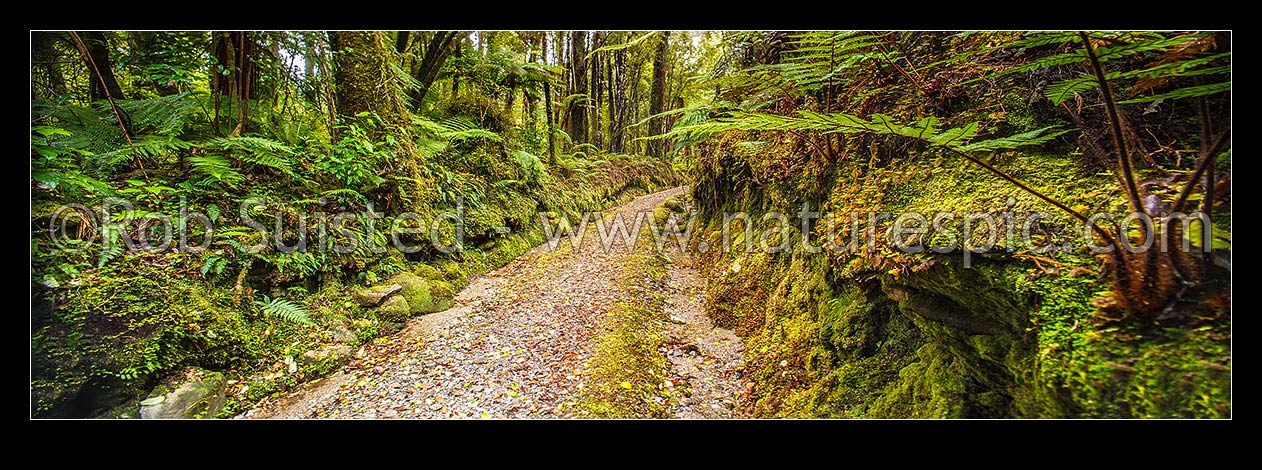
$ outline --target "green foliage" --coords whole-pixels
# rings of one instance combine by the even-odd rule
[[[771,114],[731,112],[728,117],[722,117],[695,124],[675,128],[663,135],[647,137],[646,140],[664,139],[678,136],[696,142],[718,133],[732,131],[814,131],[824,133],[894,135],[919,140],[935,146],[950,148],[961,151],[991,151],[1043,144],[1067,131],[1049,132],[1052,128],[1048,127],[1015,135],[967,143],[977,132],[979,123],[970,123],[963,126],[944,130],[938,130],[939,119],[932,117],[925,118],[913,124],[900,124],[892,117],[877,113],[866,119],[853,115],[842,113],[827,114],[803,110],[798,112],[798,116],[784,116]]]
[[[255,301],[265,315],[280,319],[294,323],[308,325],[314,325],[305,308],[287,299],[281,298],[270,298],[265,295],[261,301]]]
[[[236,185],[244,181],[245,177],[241,172],[232,166],[228,159],[220,155],[208,154],[208,155],[188,157],[188,161],[193,171],[194,172],[201,175],[210,180],[221,183],[230,187],[236,187]]]
[[[288,158],[294,153],[294,149],[280,142],[266,138],[249,136],[242,136],[238,137],[218,137],[209,139],[201,143],[201,147],[229,152],[246,162],[251,164],[276,170],[284,174],[293,174],[292,166]]]

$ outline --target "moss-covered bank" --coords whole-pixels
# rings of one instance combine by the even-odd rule
[[[733,328],[747,340],[746,359],[751,381],[756,384],[754,412],[757,416],[902,418],[993,417],[1230,417],[1230,318],[1225,283],[1200,299],[1199,309],[1166,322],[1106,321],[1092,301],[1109,289],[1109,279],[1097,275],[1097,261],[1080,249],[1033,256],[1020,240],[1002,240],[989,255],[972,255],[966,268],[961,252],[905,254],[889,246],[888,220],[874,231],[877,250],[811,254],[800,248],[796,230],[788,238],[790,251],[774,253],[742,249],[747,237],[776,247],[781,235],[762,236],[765,223],[746,233],[740,221],[731,224],[732,251],[709,250],[701,264],[708,280],[707,309],[719,325]],[[838,212],[993,211],[1006,205],[1017,211],[1043,210],[1031,197],[977,168],[934,169],[931,165],[910,165],[897,172],[877,171],[854,185],[836,173],[824,174],[823,184],[787,174],[755,183],[746,178],[753,161],[719,146],[707,163],[703,161],[692,195],[707,203],[692,247],[722,245],[722,213],[744,211],[755,221],[772,210],[795,215],[803,202]],[[1053,156],[1017,155],[1005,159],[1004,166],[1021,175],[1044,175],[1037,187],[1077,205],[1098,198],[1114,184],[1104,177],[1074,171],[1071,161]],[[1054,217],[1037,240],[1067,240],[1073,237],[1068,225]],[[811,231],[817,241],[824,229],[822,221]]]

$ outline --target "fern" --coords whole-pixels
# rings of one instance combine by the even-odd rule
[[[244,176],[235,168],[233,168],[228,160],[222,156],[218,155],[192,156],[188,160],[194,171],[201,174],[210,179],[225,184],[230,187],[234,187],[244,180]]]
[[[315,324],[309,316],[307,311],[302,307],[286,299],[280,298],[272,299],[265,295],[262,301],[256,301],[265,315],[291,322],[306,325],[313,325]]]
[[[277,141],[261,137],[245,136],[238,137],[218,137],[207,140],[202,146],[211,149],[242,152],[236,154],[241,160],[254,165],[271,168],[286,174],[292,174],[293,170],[290,162],[284,157],[293,154],[293,148]]]
[[[546,168],[538,156],[522,150],[511,151],[510,154],[518,166],[527,181],[534,182],[538,182],[542,179],[546,178],[548,174]]]
[[[203,277],[208,277],[211,272],[217,275],[223,272],[227,265],[227,259],[215,254],[208,254],[205,258],[203,265],[200,271]]]
[[[114,150],[97,154],[95,159],[110,165],[116,165],[132,158],[136,155],[147,158],[151,158],[166,155],[173,155],[179,151],[191,148],[193,144],[172,136],[160,135],[145,135],[134,139],[131,146],[125,145]]]
[[[134,130],[139,133],[149,133],[167,136],[174,136],[179,134],[192,119],[194,114],[200,107],[196,100],[190,98],[189,92],[140,100],[116,100],[117,105],[128,113],[131,117]],[[107,102],[98,102],[102,110],[109,110]]]
[[[329,197],[350,196],[362,202],[366,202],[367,200],[366,196],[352,189],[346,188],[339,188],[341,189],[336,189],[325,191],[321,193],[321,197]]]
[[[97,268],[102,267],[110,261],[122,255],[124,251],[124,243],[119,239],[121,235],[121,229],[116,226],[107,225],[102,227],[102,231],[101,235],[104,242],[98,259]]]
[[[1197,68],[1215,61],[1229,57],[1231,53],[1221,53],[1201,58],[1164,64],[1133,71],[1121,72],[1113,72],[1106,75],[1108,80],[1126,79],[1133,78],[1160,79],[1172,77],[1230,73],[1230,66],[1224,66],[1205,68]],[[1080,77],[1051,84],[1047,86],[1044,95],[1056,105],[1059,105],[1078,93],[1093,89],[1097,86],[1094,76],[1085,75]]]
[[[497,142],[502,142],[503,138],[497,133],[481,128],[469,119],[462,116],[455,116],[444,119],[441,123],[422,118],[415,118],[412,123],[417,129],[443,140],[452,141],[460,141],[478,138],[486,139]],[[430,140],[428,152],[435,154],[445,149],[445,143],[443,149],[436,149],[437,145]]]
[[[1117,104],[1132,104],[1152,102],[1159,100],[1169,100],[1202,96],[1206,96],[1229,91],[1231,90],[1231,82],[1225,82],[1180,88],[1169,92],[1152,96],[1136,98],[1117,102]]]

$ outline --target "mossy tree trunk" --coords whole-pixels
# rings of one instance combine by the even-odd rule
[[[570,79],[571,95],[582,95],[587,93],[588,68],[586,59],[588,31],[573,31],[571,35]],[[569,132],[574,144],[579,145],[588,142],[587,132],[587,106],[585,101],[580,99],[572,102],[569,111]]]
[[[407,99],[400,77],[391,66],[394,56],[394,45],[381,32],[360,31],[356,32],[331,32],[329,37],[335,65],[336,102],[339,124],[358,124],[374,142],[391,135],[397,143],[394,157],[381,162],[385,182],[367,193],[368,199],[379,201],[377,207],[386,211],[401,210],[425,212],[429,205],[429,199],[434,193],[433,186],[422,175],[409,128],[412,116],[405,103]],[[375,113],[374,122],[369,123],[363,113]]]
[[[338,112],[343,121],[358,119],[357,115],[365,112],[376,113],[387,126],[406,128],[412,117],[405,105],[405,98],[399,78],[391,67],[393,52],[382,33],[369,31],[340,31],[330,33],[330,44],[334,54],[335,66],[336,100]]]
[[[665,111],[666,97],[666,81],[667,55],[670,31],[663,31],[661,40],[658,44],[653,65],[653,85],[650,102],[650,116],[659,114]],[[665,140],[654,140],[649,143],[650,156],[663,157],[666,152]],[[650,123],[650,135],[659,135],[665,133],[665,118],[654,118]]]

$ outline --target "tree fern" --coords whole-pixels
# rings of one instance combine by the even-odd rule
[[[306,325],[315,325],[304,308],[286,299],[280,298],[272,299],[265,295],[262,301],[256,301],[265,315],[294,323]]]
[[[192,119],[195,113],[200,107],[196,100],[191,97],[188,92],[154,98],[137,100],[116,100],[117,105],[130,115],[136,132],[171,136],[178,135]],[[108,103],[102,102],[97,104],[104,110],[108,110]]]

